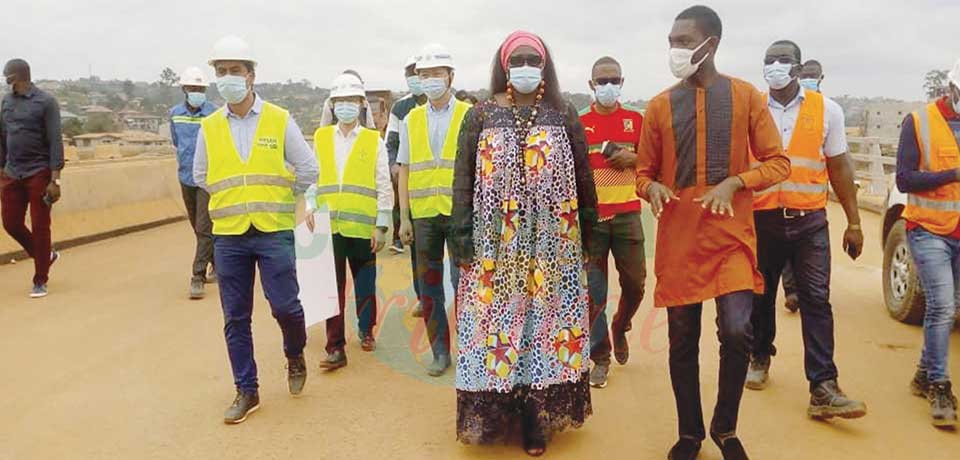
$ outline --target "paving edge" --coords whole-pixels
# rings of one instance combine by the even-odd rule
[[[67,249],[100,241],[120,236],[152,229],[158,227],[179,222],[186,220],[186,216],[176,216],[146,223],[130,226],[95,234],[58,242],[54,243],[55,249],[60,250]],[[27,260],[29,257],[25,251],[19,250],[0,254],[0,266],[9,264],[13,261]]]

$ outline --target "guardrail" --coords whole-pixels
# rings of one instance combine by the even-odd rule
[[[891,173],[895,172],[896,164],[896,151],[899,141],[895,139],[888,139],[872,137],[851,137],[847,139],[850,146],[850,154],[854,164],[855,177],[859,182],[864,194],[874,196],[885,197],[892,184],[889,178]]]

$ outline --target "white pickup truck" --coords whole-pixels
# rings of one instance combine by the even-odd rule
[[[887,310],[892,317],[902,322],[910,324],[923,324],[925,309],[925,298],[907,242],[905,222],[901,216],[908,197],[893,185],[888,193],[882,224],[881,237],[884,252],[883,263],[883,291]],[[960,309],[958,309],[958,319],[960,319]]]

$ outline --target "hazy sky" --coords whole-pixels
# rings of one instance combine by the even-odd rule
[[[455,86],[472,90],[487,86],[492,55],[507,33],[520,27],[540,34],[553,51],[564,91],[588,92],[589,69],[596,58],[608,54],[621,60],[627,81],[623,92],[628,99],[649,98],[675,81],[668,69],[666,37],[675,15],[693,2],[657,0],[467,0],[363,1],[251,0],[32,0],[4,6],[0,21],[0,60],[23,56],[33,65],[35,79],[85,77],[90,67],[98,77],[154,81],[166,65],[179,72],[189,65],[205,66],[212,45],[220,36],[233,32],[250,41],[259,59],[259,81],[307,80],[325,88],[343,68],[356,68],[370,85],[403,89],[402,67],[406,58],[431,41],[446,45],[454,55],[458,67]],[[960,55],[960,0],[829,0],[781,1],[716,0],[705,3],[718,11],[725,28],[717,63],[722,71],[761,84],[762,58],[767,45],[780,38],[794,39],[802,48],[804,59],[815,58],[824,63],[826,77],[824,91],[830,95],[885,96],[912,100],[921,98],[924,72],[936,68],[948,69]]]

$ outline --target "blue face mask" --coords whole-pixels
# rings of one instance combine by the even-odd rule
[[[242,102],[246,97],[248,93],[246,78],[241,76],[226,75],[217,79],[217,87],[220,94],[229,104],[236,104]]]
[[[186,95],[186,100],[189,105],[194,108],[200,108],[206,101],[206,94],[199,92],[188,92]]]
[[[350,124],[356,121],[360,113],[360,105],[355,102],[342,101],[334,103],[334,113],[339,121],[340,123]]]
[[[809,78],[799,79],[799,84],[805,89],[807,90],[819,92],[820,80],[818,79]]]
[[[532,93],[538,89],[542,80],[542,68],[525,65],[523,67],[509,68],[509,77],[510,83],[514,90],[521,94],[528,94]]]
[[[420,77],[416,75],[411,76],[407,77],[407,85],[411,94],[418,97],[423,95],[424,93]]]
[[[766,65],[763,70],[765,79],[771,89],[778,90],[785,88],[792,82],[793,78],[790,73],[793,68],[793,65],[788,63],[774,62],[773,64]]]
[[[441,99],[446,93],[448,89],[445,78],[421,78],[421,85],[424,92],[430,100],[434,100]]]
[[[612,83],[607,83],[609,84],[595,86],[595,94],[597,102],[601,105],[607,107],[612,107],[617,103],[621,95],[621,87]]]

